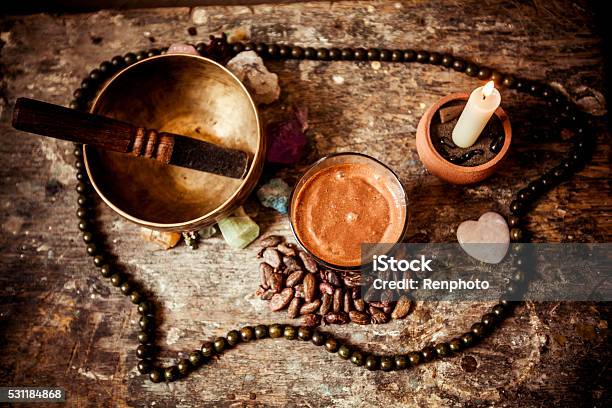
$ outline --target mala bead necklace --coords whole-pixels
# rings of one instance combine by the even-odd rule
[[[519,302],[507,300],[520,298],[527,286],[526,273],[519,255],[526,248],[520,243],[528,241],[522,222],[531,205],[549,190],[582,168],[591,157],[594,140],[586,137],[587,119],[568,99],[546,84],[506,74],[448,54],[409,49],[395,50],[372,48],[319,48],[248,42],[229,43],[223,34],[220,38],[211,36],[211,43],[198,43],[195,47],[200,55],[225,63],[239,52],[252,50],[267,59],[302,59],[326,61],[379,61],[399,63],[415,62],[423,64],[440,65],[482,80],[493,80],[498,86],[517,90],[543,99],[560,111],[575,134],[572,150],[559,164],[520,190],[510,205],[509,221],[511,242],[511,256],[518,272],[511,277],[501,300],[486,313],[465,332],[447,341],[405,354],[383,355],[362,351],[357,347],[339,340],[331,333],[308,327],[276,324],[248,326],[229,331],[225,337],[218,337],[203,343],[200,349],[188,353],[188,358],[182,358],[173,365],[163,367],[156,363],[157,351],[155,345],[156,322],[154,304],[132,277],[120,270],[103,247],[103,236],[93,225],[93,194],[82,158],[82,145],[76,145],[74,151],[77,183],[76,187],[78,208],[76,214],[87,254],[91,257],[101,276],[107,279],[136,305],[140,317],[138,321],[139,331],[137,337],[139,344],[136,350],[138,372],[149,376],[151,382],[174,381],[183,377],[220,354],[242,343],[268,338],[283,338],[287,340],[308,341],[343,359],[369,370],[402,370],[437,359],[450,357],[482,341],[508,316]],[[74,93],[74,100],[69,104],[72,109],[85,109],[100,85],[117,71],[140,60],[165,53],[168,48],[155,48],[149,50],[117,56],[100,64],[99,68],[92,70]]]

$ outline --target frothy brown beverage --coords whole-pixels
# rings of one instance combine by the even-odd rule
[[[324,168],[312,175],[297,192],[292,201],[291,219],[295,233],[303,245],[314,255],[326,262],[342,267],[352,267],[361,265],[361,243],[394,243],[401,239],[406,219],[406,209],[403,193],[392,173],[380,165],[376,166],[365,163],[341,163]]]

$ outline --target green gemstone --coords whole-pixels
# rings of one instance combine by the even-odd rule
[[[241,207],[236,211],[235,215],[219,221],[218,225],[225,240],[232,248],[240,249],[244,248],[259,236],[260,229],[258,225],[252,220],[248,216]]]

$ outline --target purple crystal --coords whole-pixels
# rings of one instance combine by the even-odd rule
[[[273,122],[267,125],[268,146],[267,161],[271,163],[284,164],[296,164],[300,159],[307,141],[304,132],[308,127],[307,120],[307,108],[302,108],[294,107],[289,118],[285,121]]]

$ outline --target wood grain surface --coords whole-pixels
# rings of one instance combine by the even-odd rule
[[[596,30],[594,14],[586,1],[449,1],[428,3],[415,0],[403,2],[320,2],[299,4],[101,11],[92,14],[9,16],[0,18],[0,231],[0,386],[58,386],[67,390],[68,406],[205,407],[234,406],[513,406],[606,406],[610,401],[609,304],[575,303],[526,303],[482,344],[460,355],[403,372],[367,372],[307,343],[267,340],[238,347],[184,380],[170,384],[153,384],[136,372],[136,310],[99,276],[86,254],[77,228],[72,145],[19,132],[10,127],[11,106],[19,95],[67,105],[80,80],[102,61],[126,52],[178,42],[194,42],[213,33],[241,33],[253,39],[313,45],[408,47],[445,51],[506,71],[553,83],[596,117],[598,144],[592,164],[541,200],[529,217],[529,231],[538,242],[610,242],[612,228],[610,196],[610,142],[604,93],[603,43]],[[308,153],[299,166],[275,172],[291,183],[314,159],[339,150],[368,153],[393,167],[406,186],[410,201],[410,234],[441,242],[454,241],[457,224],[491,210],[506,214],[512,195],[530,180],[556,164],[566,149],[553,113],[536,99],[504,90],[502,104],[512,120],[514,139],[509,159],[495,176],[473,187],[449,186],[427,173],[417,157],[414,138],[417,123],[425,108],[447,93],[472,90],[479,82],[444,68],[411,64],[292,61],[267,63],[270,70],[280,75],[281,100],[260,110],[264,123],[284,116],[293,103],[309,108]],[[137,277],[163,306],[160,343],[166,360],[198,347],[202,341],[245,323],[289,321],[254,296],[259,280],[255,244],[241,251],[230,249],[218,235],[204,242],[195,252],[182,245],[167,252],[141,239],[139,229],[100,205],[99,221],[122,265]],[[489,305],[485,303],[420,303],[406,320],[383,325],[331,327],[333,331],[368,350],[390,353],[411,350],[464,331]],[[286,217],[253,205],[263,233],[291,234]],[[187,34],[190,26],[197,27],[198,37]]]

